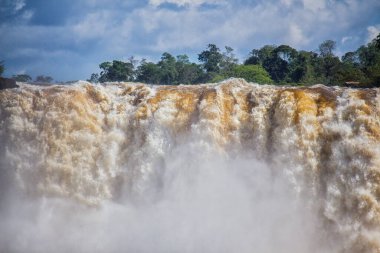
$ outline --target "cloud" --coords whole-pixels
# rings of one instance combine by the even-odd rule
[[[289,7],[289,6],[293,4],[293,0],[280,0],[280,3],[284,5]]]
[[[19,11],[25,7],[25,5],[26,5],[24,0],[16,0],[14,3],[14,10],[15,12]]]
[[[326,0],[317,0],[319,1],[311,0],[302,0],[303,5],[305,9],[310,10],[316,12],[316,11],[320,11],[324,9],[325,9],[326,5]]]
[[[149,0],[149,4],[157,7],[165,3],[174,4],[178,6],[198,6],[204,4],[219,4],[224,1],[212,0]]]
[[[97,66],[101,61],[126,58],[132,55],[158,60],[161,54],[166,51],[174,55],[187,53],[195,61],[197,53],[201,52],[211,42],[222,48],[227,45],[235,49],[235,53],[242,58],[247,56],[248,52],[255,48],[259,48],[266,44],[287,44],[298,49],[313,50],[317,48],[319,43],[327,39],[338,41],[338,51],[352,51],[373,38],[379,29],[380,18],[377,14],[380,10],[380,2],[376,0],[367,0],[365,5],[359,0],[323,0],[319,1],[303,0],[253,0],[151,0],[147,1],[133,0],[79,0],[74,3],[68,0],[61,0],[59,7],[54,7],[51,14],[47,14],[53,5],[48,5],[41,0],[36,1],[28,0],[0,0],[7,4],[0,4],[0,34],[7,34],[0,41],[0,59],[5,60],[7,69],[6,75],[12,75],[11,69],[24,69],[28,72],[32,70],[37,72],[36,68],[30,68],[30,61],[42,63],[34,65],[51,70],[60,79],[86,79],[91,73],[90,66],[94,67],[93,72],[98,71]],[[66,52],[73,58],[63,57],[65,61],[61,60],[62,56],[56,52]],[[17,14],[11,17],[7,14],[18,8]],[[67,64],[66,69],[54,64]],[[43,52],[28,55],[22,52]],[[73,69],[68,66],[88,66]],[[42,61],[51,65],[43,67]],[[369,24],[368,16],[374,17]],[[172,4],[182,8],[171,8]],[[38,74],[43,73],[45,69],[41,69]]]
[[[296,46],[306,45],[309,41],[309,39],[304,35],[302,30],[298,25],[294,24],[290,24],[289,29],[288,39],[286,39],[290,42],[289,44]]]
[[[354,38],[351,36],[346,36],[342,38],[341,41],[342,44],[346,43],[346,42],[351,40]]]
[[[72,29],[75,35],[76,35],[76,39],[93,39],[100,38],[104,37],[108,30],[112,28],[111,23],[109,22],[112,18],[112,13],[105,11],[101,11],[99,12],[86,14],[84,18],[77,23],[72,25]]]
[[[367,33],[368,31],[367,38],[367,43],[371,42],[374,38],[375,39],[380,32],[380,24],[376,24],[378,25],[372,26],[367,27]]]

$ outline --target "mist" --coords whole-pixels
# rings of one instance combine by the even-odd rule
[[[359,90],[318,86],[305,88],[262,86],[234,78],[217,85],[171,86],[152,86],[128,83],[98,85],[82,82],[69,86],[53,86],[41,87],[24,84],[18,89],[0,91],[0,252],[293,252],[324,252],[379,253],[379,157],[380,102],[378,89]]]
[[[299,198],[281,173],[276,173],[264,163],[252,158],[240,157],[229,158],[225,155],[204,153],[190,146],[177,147],[171,154],[164,155],[164,161],[154,164],[152,168],[161,173],[151,176],[143,182],[134,182],[140,184],[140,192],[132,193],[127,191],[128,187],[123,188],[119,198],[102,202],[99,206],[94,207],[86,206],[70,200],[45,196],[32,198],[23,194],[17,196],[13,195],[6,208],[2,208],[0,219],[1,229],[0,249],[5,252],[177,252],[253,252],[320,252],[322,249],[318,243],[319,228],[316,213],[305,205],[306,201]]]

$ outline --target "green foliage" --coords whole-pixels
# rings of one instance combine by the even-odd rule
[[[234,67],[233,72],[233,77],[242,78],[249,82],[253,82],[263,84],[268,84],[273,83],[273,81],[270,77],[268,73],[262,66],[258,65],[239,65]]]
[[[165,51],[157,63],[149,62],[142,60],[136,69],[137,61],[132,58],[127,62],[118,61],[104,62],[98,67],[103,71],[99,74],[92,74],[89,81],[93,82],[118,81],[136,81],[153,84],[191,84],[209,82],[217,82],[232,77],[243,78],[250,82],[284,84],[310,84],[323,83],[329,85],[342,85],[348,82],[359,82],[365,85],[380,86],[380,34],[372,42],[353,52],[348,52],[340,59],[333,54],[337,43],[329,39],[319,45],[318,52],[299,51],[287,45],[266,45],[259,49],[252,50],[243,65],[239,65],[231,47],[226,46],[223,52],[214,44],[209,44],[205,50],[198,54],[200,64],[192,63],[187,55],[179,55],[175,57]]]
[[[189,84],[198,83],[202,81],[203,76],[203,72],[201,66],[194,63],[190,63],[189,59],[187,55],[179,55],[177,56],[176,69],[178,74],[177,79],[177,83],[180,84]]]
[[[256,50],[258,49],[253,49],[250,53],[249,58],[245,60],[244,64],[247,65],[254,65],[259,64],[263,66],[266,65],[267,62],[272,55],[272,52],[275,50],[276,46],[272,45],[266,45],[261,48],[262,49]]]
[[[375,46],[379,49],[380,49],[380,32],[374,40]]]
[[[219,73],[220,69],[220,65],[223,58],[223,56],[220,52],[220,50],[217,46],[213,44],[209,44],[207,50],[201,52],[198,56],[198,60],[203,63],[203,67],[207,73],[213,72],[215,73]]]
[[[133,81],[134,79],[134,66],[132,62],[126,62],[115,60],[111,62],[104,62],[99,65],[99,68],[102,70],[100,74],[99,80],[100,82],[115,81]]]
[[[160,70],[159,66],[151,62],[147,62],[144,60],[143,60],[137,70],[137,81],[152,84],[158,84],[160,83],[160,79],[161,73],[160,75]]]
[[[176,83],[178,76],[178,72],[176,68],[176,59],[170,54],[166,52],[162,55],[161,59],[158,63],[160,79],[160,84],[172,84]]]
[[[99,74],[95,73],[92,73],[90,79],[86,80],[89,82],[94,83],[98,83],[99,81],[99,77],[100,79]]]
[[[222,54],[222,58],[220,62],[221,73],[224,75],[228,75],[228,76],[233,73],[232,72],[235,66],[237,66],[238,62],[238,60],[233,52],[233,50],[231,47],[227,46],[226,45],[225,50]]]
[[[12,78],[13,79],[18,82],[31,82],[32,80],[32,79],[29,75],[25,74],[20,74],[16,75],[13,75]]]
[[[53,78],[49,76],[40,75],[36,77],[35,82],[40,83],[50,83],[54,80]]]
[[[336,46],[336,42],[331,40],[327,40],[325,41],[318,46],[320,47],[318,47],[320,55],[323,57],[333,56],[334,55],[333,52],[335,50]]]
[[[365,83],[372,86],[380,87],[380,49],[377,45],[377,38],[374,39],[374,40],[365,46],[360,47],[356,52],[358,56],[359,60],[358,64],[360,68],[363,72],[367,78],[366,82]]]
[[[4,66],[4,62],[2,61],[0,61],[0,75],[1,77],[5,69]]]
[[[266,59],[264,63],[264,67],[269,73],[272,79],[276,82],[286,82],[291,81],[288,76],[291,75],[291,68],[295,66],[293,66],[297,56],[297,51],[289,46],[285,45],[281,45],[271,51],[270,55]]]

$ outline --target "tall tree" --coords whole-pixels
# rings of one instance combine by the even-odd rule
[[[99,79],[100,82],[113,81],[133,81],[134,77],[134,65],[130,62],[125,62],[117,60],[115,60],[111,62],[104,62],[99,65],[100,69],[102,69]]]
[[[244,64],[247,65],[255,64],[259,64],[263,66],[266,65],[267,62],[270,57],[271,59],[272,53],[276,47],[275,45],[266,45],[264,46],[258,50],[259,49],[253,49],[250,53],[248,59],[245,60]]]
[[[4,65],[4,61],[0,61],[0,77],[4,72],[5,68]]]
[[[160,82],[160,68],[155,63],[149,62],[143,59],[137,69],[137,81],[152,84],[159,84]]]
[[[223,56],[218,47],[214,44],[209,44],[207,50],[202,51],[198,56],[198,60],[203,63],[203,67],[207,73],[219,73],[220,69],[220,65],[223,58]]]
[[[319,50],[319,56],[317,60],[315,65],[316,73],[320,80],[324,83],[330,85],[337,85],[342,84],[338,82],[340,82],[339,73],[341,69],[341,63],[339,57],[335,56],[333,52],[336,47],[336,42],[331,40],[326,40],[320,44],[318,48]]]
[[[289,46],[287,45],[280,45],[272,51],[271,55],[268,59],[266,63],[267,69],[271,76],[274,81],[279,82],[290,82],[291,68],[295,68],[294,63],[296,59],[297,55],[297,51]]]
[[[4,66],[4,62],[2,61],[0,61],[0,75],[1,77],[5,69]]]
[[[319,52],[322,57],[325,57],[334,56],[333,51],[335,50],[336,46],[336,42],[332,40],[326,40],[320,44],[318,48]]]
[[[368,80],[367,79],[367,84],[372,85],[378,87],[380,86],[380,48],[377,47],[377,38],[365,46],[360,47],[357,51],[359,58],[359,64],[361,69],[365,74]]]
[[[292,83],[304,83],[309,84],[314,83],[316,82],[315,69],[315,63],[317,59],[318,55],[313,52],[301,51],[299,52],[298,52],[296,60],[293,63],[291,72],[289,76],[291,80]]]
[[[233,52],[235,50],[231,47],[227,46],[225,46],[225,50],[222,54],[222,58],[220,64],[220,66],[222,74],[227,75],[228,75],[232,72],[234,67],[237,66],[238,62],[238,60]]]
[[[374,41],[375,45],[379,50],[380,48],[380,32],[375,39]]]
[[[160,69],[160,84],[175,84],[176,80],[177,80],[178,74],[176,67],[176,59],[170,54],[166,52],[162,55],[160,62],[159,60],[158,65]]]
[[[26,74],[19,74],[17,75],[13,75],[12,78],[13,79],[18,82],[30,82],[32,81],[32,77]]]
[[[92,73],[90,79],[86,80],[89,82],[94,83],[98,83],[99,81],[99,74],[95,73]]]
[[[53,78],[49,76],[40,75],[36,77],[35,82],[40,83],[50,83],[54,80]]]
[[[176,65],[176,69],[178,74],[177,83],[180,84],[192,84],[201,82],[203,74],[201,67],[198,65],[189,61],[189,57],[186,55],[178,55],[177,58]]]

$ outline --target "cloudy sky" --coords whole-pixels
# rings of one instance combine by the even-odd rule
[[[374,0],[0,0],[0,60],[4,61],[6,69],[5,76],[26,73],[34,77],[40,74],[49,75],[59,81],[86,79],[94,72],[99,72],[98,66],[101,62],[115,59],[126,60],[132,55],[139,59],[158,60],[163,52],[167,51],[174,55],[187,53],[193,61],[197,61],[197,53],[201,52],[211,42],[222,48],[227,45],[232,47],[242,61],[252,49],[261,47],[266,44],[287,44],[298,49],[315,50],[322,41],[329,39],[337,41],[337,54],[354,50],[374,38],[380,32],[380,0]]]

